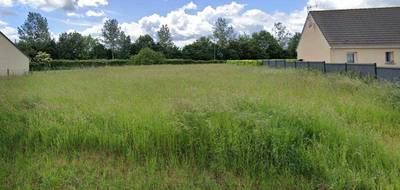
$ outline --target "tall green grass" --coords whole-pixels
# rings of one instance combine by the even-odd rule
[[[227,64],[235,65],[250,66],[259,66],[263,65],[263,60],[226,60]]]
[[[393,84],[351,79],[345,76],[329,75],[297,70],[276,70],[258,67],[243,67],[231,65],[192,65],[180,66],[151,66],[106,68],[65,71],[40,72],[20,78],[5,78],[0,81],[0,184],[1,189],[64,188],[116,188],[153,189],[157,188],[206,189],[260,189],[264,188],[305,189],[315,188],[324,189],[400,189],[400,130],[400,114],[397,88]]]

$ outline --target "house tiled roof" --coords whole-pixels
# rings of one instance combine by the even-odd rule
[[[400,46],[400,7],[388,7],[386,8],[354,9],[344,10],[313,11],[309,12],[331,46],[344,45],[393,45]]]

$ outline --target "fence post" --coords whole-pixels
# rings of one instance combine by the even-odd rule
[[[346,74],[348,70],[347,67],[347,62],[345,62],[345,70]]]
[[[294,65],[295,63],[294,68],[297,69],[297,61],[295,61]]]
[[[323,72],[326,73],[326,62],[324,60],[323,65]]]
[[[378,79],[377,66],[376,62],[375,64],[374,62],[375,70],[375,79]]]

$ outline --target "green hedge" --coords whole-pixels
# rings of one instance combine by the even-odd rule
[[[167,61],[166,59],[166,64],[182,65],[185,64],[223,64],[227,62],[224,60],[199,60],[183,59],[168,59]]]
[[[263,65],[263,60],[229,60],[228,59],[227,64],[242,65],[257,66]]]
[[[40,64],[30,65],[30,70],[32,71],[51,70],[55,70],[73,68],[93,67],[110,66],[117,66],[128,65],[130,61],[123,59],[116,59],[112,60],[53,60],[48,64],[50,65],[42,65]]]
[[[149,48],[145,48],[141,50],[140,51],[137,55],[132,56],[130,59],[130,64],[135,65],[146,65],[165,64],[166,59],[163,53],[155,51]]]
[[[76,68],[92,67],[113,66],[117,66],[132,65],[132,64],[129,59],[122,59],[106,60],[103,59],[99,60],[53,60],[48,64],[31,64],[30,66],[30,70],[33,71],[54,70],[58,70]],[[226,61],[220,60],[200,60],[180,59],[168,59],[163,62],[166,64],[182,65],[185,64],[209,64],[226,63]]]

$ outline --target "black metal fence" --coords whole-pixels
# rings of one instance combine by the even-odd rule
[[[314,62],[310,62],[300,61],[290,62],[283,60],[265,60],[263,65],[275,68],[288,68],[303,69],[314,70],[319,71],[325,73],[354,73],[359,75],[363,77],[372,77],[377,79],[393,81],[400,81],[400,68],[389,68],[379,67],[375,64],[358,64],[336,63]]]

